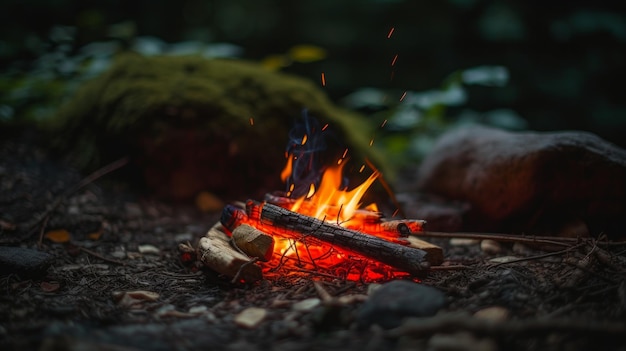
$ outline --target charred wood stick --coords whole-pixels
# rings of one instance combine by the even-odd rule
[[[278,206],[267,203],[259,203],[248,200],[247,207],[248,218],[258,221],[263,228],[258,228],[264,231],[276,231],[280,234],[293,236],[298,234],[305,235],[336,246],[340,248],[386,264],[400,270],[416,275],[422,275],[426,273],[430,266],[426,259],[427,252],[387,241],[383,239],[322,221],[318,219],[287,210]]]

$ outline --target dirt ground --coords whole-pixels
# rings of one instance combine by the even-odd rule
[[[359,313],[373,284],[357,282],[302,271],[269,278],[253,285],[232,284],[229,279],[208,270],[194,270],[182,263],[178,243],[195,243],[219,218],[219,212],[203,213],[191,204],[164,203],[139,194],[109,175],[81,184],[85,176],[38,148],[36,140],[25,139],[0,141],[0,245],[34,249],[54,255],[49,267],[39,275],[10,272],[0,278],[0,350],[300,350],[590,350],[626,350],[626,245],[585,238],[560,247],[504,242],[436,238],[430,240],[444,249],[445,263],[433,269],[420,283],[440,289],[448,302],[435,316],[407,319],[388,330],[375,325],[359,329]],[[260,308],[266,316],[260,323],[245,328],[237,318],[248,307]],[[322,301],[307,307],[303,301]]]

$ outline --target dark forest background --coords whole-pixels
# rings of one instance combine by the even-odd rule
[[[0,120],[17,119],[22,114],[44,115],[55,107],[45,99],[56,99],[60,93],[58,76],[65,77],[65,83],[78,79],[75,67],[67,67],[69,59],[85,54],[84,48],[92,43],[90,55],[108,57],[111,51],[141,43],[143,50],[198,51],[212,48],[221,56],[234,56],[263,62],[268,56],[285,54],[296,45],[305,44],[324,49],[324,57],[310,62],[294,62],[280,69],[319,81],[321,72],[325,72],[327,83],[325,89],[333,100],[338,102],[358,90],[367,87],[382,91],[424,91],[442,86],[451,73],[473,67],[501,66],[507,69],[507,83],[496,88],[479,84],[467,86],[467,102],[461,107],[453,106],[450,114],[461,115],[461,110],[479,114],[497,110],[506,112],[524,120],[524,128],[540,130],[579,129],[593,132],[626,147],[626,102],[624,90],[626,53],[626,1],[529,1],[449,0],[445,1],[359,0],[328,1],[230,0],[139,1],[3,0],[0,13],[0,57],[3,97],[0,106]],[[33,85],[24,90],[25,82],[34,77],[56,77],[57,85]],[[398,57],[391,80],[391,62],[396,53]],[[393,36],[386,37],[393,26]]]

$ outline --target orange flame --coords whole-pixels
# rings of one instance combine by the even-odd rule
[[[287,199],[279,200],[282,207],[301,214],[365,233],[378,236],[392,241],[398,238],[397,224],[382,221],[382,215],[374,202],[364,207],[363,198],[369,188],[382,175],[372,166],[373,172],[365,181],[352,189],[342,188],[343,171],[348,159],[348,149],[345,149],[334,165],[328,167],[323,173],[319,184],[308,184],[308,190],[305,194],[297,198],[292,197],[296,184],[288,183]],[[272,260],[265,265],[267,272],[284,264],[293,267],[307,267],[314,269],[323,268],[335,275],[342,276],[349,280],[372,281],[407,275],[378,262],[360,257],[336,248],[305,234],[300,238],[281,234],[278,229],[258,221],[250,222],[265,232],[275,234],[274,254]],[[288,152],[285,166],[280,175],[283,182],[287,182],[291,178],[295,161],[299,158]],[[421,222],[404,224],[407,230],[414,231],[421,230]],[[301,141],[302,145],[309,141],[305,135]],[[366,165],[362,165],[358,171],[362,174]],[[307,184],[297,184],[301,187]]]
[[[308,194],[296,200],[288,209],[308,216],[331,222],[337,223],[344,226],[348,226],[355,213],[362,205],[361,200],[368,189],[380,174],[374,171],[363,183],[351,190],[342,190],[341,185],[343,170],[345,163],[339,161],[337,165],[326,170],[323,175],[318,188],[316,190],[314,184],[310,185]],[[290,157],[284,171],[290,170],[292,166],[292,158]]]

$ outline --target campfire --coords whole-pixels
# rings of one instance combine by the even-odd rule
[[[249,200],[244,204],[232,204],[225,206],[220,221],[199,241],[198,258],[206,266],[237,281],[253,282],[275,274],[314,274],[348,280],[369,282],[404,277],[417,279],[427,273],[431,264],[439,264],[442,259],[441,249],[417,238],[425,221],[413,219],[385,219],[375,203],[363,205],[364,195],[374,182],[382,179],[381,173],[373,167],[369,167],[370,176],[359,185],[351,188],[347,185],[344,169],[348,159],[348,149],[345,149],[333,166],[320,166],[318,152],[323,149],[328,125],[322,127],[305,114],[303,123],[292,130],[286,153],[286,165],[280,176],[286,184],[286,191],[270,193],[261,201]],[[363,173],[366,167],[362,165],[358,172]],[[191,251],[191,248],[182,246],[183,251]]]

